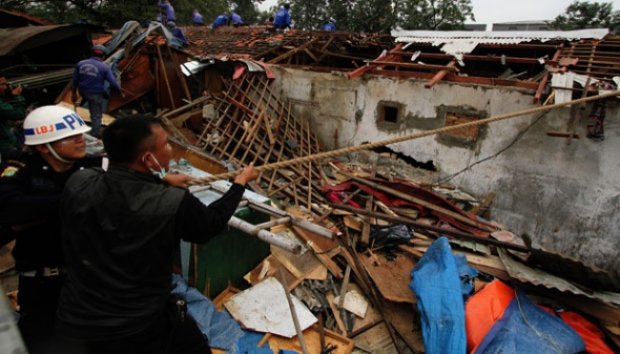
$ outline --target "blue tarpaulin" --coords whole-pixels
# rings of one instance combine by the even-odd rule
[[[479,274],[478,270],[469,266],[465,256],[461,254],[457,255],[454,255],[457,268],[461,284],[461,292],[465,302],[474,289],[474,280]]]
[[[226,350],[228,353],[235,354],[235,343],[244,336],[244,332],[236,321],[225,311],[220,312],[216,310],[212,302],[197,290],[188,286],[184,279],[180,275],[173,274],[173,294],[180,295],[186,299],[188,313],[194,320],[203,334],[207,337],[211,347]]]
[[[416,295],[418,308],[421,314],[422,330],[426,353],[435,354],[453,353],[455,354],[466,353],[465,316],[462,289],[457,262],[453,255],[447,238],[442,237],[433,242],[422,258],[413,269],[410,287]],[[461,265],[464,274],[474,274],[466,269],[467,265]]]
[[[263,333],[248,331],[243,330],[244,334],[243,337],[238,340],[236,350],[236,354],[273,354],[273,352],[270,348],[268,341],[262,347],[258,347],[258,344],[265,334]]]
[[[492,327],[476,350],[476,354],[511,354],[526,353],[549,354],[570,354],[585,351],[585,345],[580,336],[559,318],[543,310],[534,304],[521,292],[517,292],[517,296],[512,301],[501,318]]]

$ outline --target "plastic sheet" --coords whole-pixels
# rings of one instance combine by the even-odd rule
[[[370,235],[370,239],[375,247],[386,247],[391,248],[396,246],[400,244],[405,244],[409,242],[413,237],[414,233],[407,225],[399,224],[395,224],[388,227],[378,228],[374,229]]]
[[[434,242],[428,249],[425,254],[412,271],[413,279],[409,287],[415,292],[417,300],[417,306],[421,314],[422,333],[427,354],[460,353],[466,353],[465,317],[463,299],[461,292],[461,287],[457,265],[447,238],[441,237]]]
[[[180,275],[173,274],[173,294],[180,295],[186,299],[188,313],[196,322],[200,330],[207,338],[211,347],[226,350],[228,353],[235,354],[235,343],[245,335],[239,325],[227,312],[223,311],[220,312],[216,310],[214,304],[197,290],[188,286],[184,279]]]
[[[477,349],[475,354],[490,354],[494,353],[511,354],[525,353],[552,354],[562,353],[564,354],[579,353],[585,350],[585,344],[578,334],[559,318],[543,310],[534,304],[521,292],[517,292],[516,296],[505,311],[501,319],[496,322]]]

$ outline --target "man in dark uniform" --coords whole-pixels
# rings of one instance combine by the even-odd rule
[[[58,313],[58,333],[61,340],[56,353],[168,353],[211,353],[208,345],[194,322],[182,309],[183,299],[171,299],[173,260],[181,239],[202,244],[215,236],[226,226],[242,197],[245,184],[257,177],[257,172],[249,165],[236,177],[232,186],[220,199],[207,206],[185,189],[189,176],[166,174],[172,151],[166,133],[157,121],[142,116],[116,120],[103,133],[103,143],[111,163],[107,172],[97,169],[87,169],[74,174],[67,183],[61,204],[63,231],[63,249],[67,262],[67,277],[62,289]]]
[[[6,161],[0,166],[0,223],[12,230],[16,238],[16,242],[13,253],[19,277],[18,301],[20,306],[20,318],[18,324],[23,338],[31,354],[43,353],[49,345],[54,326],[54,319],[63,276],[63,262],[60,243],[60,214],[58,210],[62,190],[67,180],[72,173],[84,167],[100,163],[100,159],[86,159],[84,133],[90,130],[83,120],[71,110],[56,106],[45,106],[34,110],[27,116],[24,122],[25,143],[35,151],[20,158]]]

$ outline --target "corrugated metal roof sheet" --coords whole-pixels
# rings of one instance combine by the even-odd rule
[[[595,39],[602,39],[609,33],[609,29],[583,29],[585,30],[563,31],[493,31],[485,32],[463,31],[430,31],[426,30],[414,31],[396,30],[392,31],[392,36],[397,38],[397,42],[407,42],[411,39],[425,38],[428,39],[470,39],[468,40],[485,39],[519,39],[525,42],[538,40],[542,41],[555,40]]]
[[[606,291],[595,291],[546,272],[540,269],[530,267],[514,259],[502,249],[498,251],[501,260],[504,264],[507,271],[511,277],[520,281],[551,289],[555,289],[561,292],[567,292],[578,295],[587,297],[610,305],[620,306],[620,294]]]
[[[396,37],[396,42],[411,43],[430,43],[434,46],[440,47],[441,51],[459,58],[464,54],[470,53],[480,44],[517,44],[526,42],[537,41],[544,42],[554,40],[563,40],[570,41],[584,39],[602,39],[609,33],[609,29],[585,29],[587,30],[565,31],[506,31],[484,32],[460,31],[392,31],[392,36]]]
[[[51,42],[60,40],[68,36],[87,31],[87,27],[80,25],[50,25],[48,26],[31,26],[15,28],[0,29],[0,56],[6,55],[12,52],[36,37],[40,42]],[[29,48],[37,45],[33,44],[32,45],[28,45]],[[46,39],[42,38],[47,35]]]

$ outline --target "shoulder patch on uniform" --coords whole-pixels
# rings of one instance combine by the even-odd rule
[[[14,166],[7,166],[2,172],[0,176],[0,178],[11,177],[15,175],[19,170],[19,168]]]

